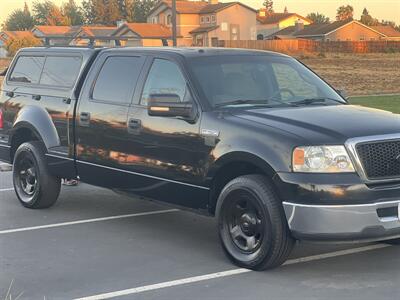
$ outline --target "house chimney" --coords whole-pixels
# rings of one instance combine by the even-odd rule
[[[118,29],[119,28],[125,24],[126,22],[127,21],[122,19],[120,21],[119,19],[116,23]]]
[[[260,17],[266,17],[267,13],[266,15],[266,9],[262,8],[260,10],[259,8],[258,15]]]
[[[297,20],[295,23],[295,32],[296,32],[300,31],[304,29],[304,24],[301,20]]]

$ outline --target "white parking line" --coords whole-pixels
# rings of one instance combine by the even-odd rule
[[[45,229],[50,228],[67,226],[72,225],[88,223],[104,221],[119,219],[134,217],[144,216],[169,213],[180,211],[177,209],[170,209],[166,210],[162,210],[137,213],[105,217],[90,219],[82,220],[67,222],[59,223],[44,225],[29,227],[20,228],[4,230],[0,230],[0,234],[6,234],[19,232],[30,231],[41,229]]]
[[[14,188],[3,188],[5,189],[0,189],[0,192],[9,191],[14,190]]]
[[[231,276],[251,272],[251,270],[241,268],[220,272],[203,275],[181,279],[170,281],[128,289],[85,297],[74,299],[77,300],[98,300],[107,299],[141,293],[149,291],[172,287],[214,279],[218,278]],[[384,244],[375,244],[351,249],[332,252],[324,254],[310,256],[289,260],[283,265],[290,265],[324,259],[340,256],[358,253],[368,251],[389,247],[392,245]]]

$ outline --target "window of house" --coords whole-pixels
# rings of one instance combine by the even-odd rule
[[[44,56],[23,56],[19,57],[13,70],[9,77],[8,81],[15,82],[34,83],[34,84],[39,82],[42,69],[44,64],[45,58]]]
[[[203,15],[200,19],[200,23],[204,23],[204,17]]]
[[[167,25],[171,25],[172,23],[172,15],[167,15],[167,22],[166,20]]]
[[[40,84],[47,85],[57,86],[62,87],[71,87],[75,82],[79,74],[80,69],[82,61],[80,57],[50,57],[52,56],[46,58],[44,65],[43,72],[40,80]]]
[[[178,66],[174,63],[170,61],[163,59],[155,59],[148,75],[145,85],[143,89],[142,95],[140,103],[143,105],[147,105],[148,100],[152,94],[174,94],[178,95],[181,102],[186,101],[186,94],[187,88],[186,81],[183,75]]]
[[[152,21],[153,24],[157,24],[158,22],[158,18],[157,17],[153,17],[152,20]]]
[[[206,23],[210,23],[210,18],[208,15],[206,18],[205,16],[205,21]]]
[[[95,100],[117,103],[124,104],[130,103],[132,95],[138,79],[141,69],[143,65],[144,59],[140,57],[128,57],[116,56],[107,58],[100,71],[93,90],[92,97]]]
[[[217,16],[213,15],[211,17],[211,22],[214,22],[212,23],[216,22],[216,17]]]

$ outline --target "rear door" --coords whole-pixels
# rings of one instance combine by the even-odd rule
[[[89,74],[82,92],[76,115],[76,153],[78,174],[83,181],[93,184],[112,188],[125,187],[129,185],[129,180],[123,170],[127,169],[125,158],[128,154],[127,143],[129,136],[127,122],[128,110],[145,60],[145,56],[123,53],[116,53],[108,50],[99,56]]]

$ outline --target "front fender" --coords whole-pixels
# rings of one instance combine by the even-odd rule
[[[48,112],[44,109],[38,106],[33,106],[29,105],[22,108],[17,115],[11,133],[11,141],[13,136],[19,128],[27,128],[34,132],[43,142],[47,149],[61,145],[60,144],[60,139],[58,135],[57,131]]]
[[[281,171],[289,171],[291,163],[291,147],[286,142],[272,136],[267,136],[261,139],[254,135],[252,136],[242,136],[240,137],[234,136],[230,139],[225,140],[218,143],[212,153],[213,161],[209,169],[207,178],[213,177],[218,169],[227,163],[235,161],[243,161],[251,163],[264,170],[268,174],[272,175],[276,172]]]

